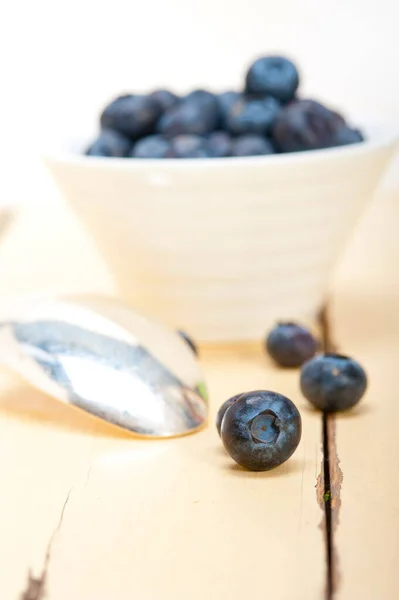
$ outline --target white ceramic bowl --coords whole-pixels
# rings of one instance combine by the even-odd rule
[[[370,133],[368,142],[336,149],[262,157],[189,160],[140,160],[95,158],[82,156],[73,144],[47,156],[47,164],[66,198],[94,237],[117,282],[122,297],[139,310],[173,327],[186,329],[194,338],[203,341],[219,341],[259,339],[277,319],[312,320],[325,300],[332,270],[357,220],[372,197],[395,147],[396,137],[386,129]]]

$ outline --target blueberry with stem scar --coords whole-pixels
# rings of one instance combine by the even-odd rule
[[[300,414],[293,402],[283,395],[270,391],[253,391],[241,395],[226,411],[222,421],[221,430],[222,441],[228,453],[238,464],[250,470],[257,471],[264,471],[272,469],[280,465],[290,458],[298,446],[301,436],[301,419]]]
[[[279,56],[266,56],[258,59],[251,65],[246,76],[246,91],[250,94],[267,94],[283,102],[287,102],[293,99],[299,84],[299,75],[297,69],[293,63],[286,58]]]

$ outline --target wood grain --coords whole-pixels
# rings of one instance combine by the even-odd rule
[[[271,597],[275,600],[318,600],[324,597],[326,580],[325,543],[322,526],[323,512],[317,500],[316,485],[321,466],[321,418],[308,408],[298,392],[298,372],[281,372],[268,362],[259,346],[248,346],[202,349],[202,362],[211,393],[211,425],[201,433],[181,439],[149,442],[132,438],[38,393],[5,372],[0,371],[0,450],[2,489],[7,491],[0,495],[0,559],[3,567],[0,582],[0,597],[5,600],[131,600],[240,599],[247,596]],[[0,270],[5,294],[43,289],[56,291],[113,293],[112,281],[80,227],[62,206],[47,207],[40,213],[37,207],[26,208],[9,238],[0,249]],[[256,474],[237,469],[224,452],[212,423],[217,406],[231,394],[257,388],[276,389],[296,401],[303,417],[303,440],[293,459],[271,473]]]

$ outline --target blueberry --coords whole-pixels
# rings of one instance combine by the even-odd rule
[[[283,57],[277,56],[268,56],[257,59],[250,67],[246,76],[246,92],[252,94],[265,94],[270,95],[282,102],[289,102],[294,96],[299,84],[299,75],[296,67],[291,61]]]
[[[155,100],[163,112],[168,109],[177,104],[180,100],[178,96],[168,90],[164,89],[159,89],[149,94],[149,98]]]
[[[216,129],[219,121],[219,110],[217,101],[215,96],[209,93],[198,90],[185,98],[178,104],[167,110],[161,118],[158,125],[158,129],[160,133],[170,136],[175,136],[183,134],[191,134],[204,135]]]
[[[216,418],[216,427],[220,437],[221,434],[221,427],[224,416],[227,410],[235,401],[243,395],[241,393],[230,398],[223,403],[220,407],[217,413]]]
[[[344,119],[337,113],[317,102],[312,100],[297,100],[284,107],[278,115],[272,131],[272,135],[278,149],[283,152],[303,151],[306,150],[326,148],[336,145],[335,138],[338,132],[345,124]]]
[[[157,121],[161,113],[160,105],[153,99],[148,96],[142,95],[123,95],[112,101],[104,110],[100,118],[101,127],[113,129],[133,139],[135,139],[153,132]]]
[[[335,134],[334,138],[334,142],[336,146],[340,146],[353,144],[358,143],[364,141],[364,138],[362,134],[359,130],[351,128],[345,125],[344,125],[338,129]]]
[[[276,120],[281,107],[280,103],[272,97],[268,97],[263,99],[242,99],[235,102],[230,108],[225,118],[225,126],[228,131],[234,135],[249,134],[253,134],[264,135],[268,133]]]
[[[217,100],[219,104],[220,109],[228,111],[231,106],[238,100],[242,98],[242,92],[231,91],[227,91],[217,94]]]
[[[180,329],[177,333],[179,334],[188,345],[191,349],[195,355],[198,355],[198,351],[197,347],[195,343],[192,339],[185,331],[181,330]]]
[[[152,135],[141,139],[134,146],[130,153],[130,156],[135,158],[150,159],[167,158],[172,155],[171,145],[170,141],[159,135]]]
[[[232,151],[232,139],[230,135],[226,132],[222,131],[216,131],[209,134],[208,139],[209,154],[213,157],[217,157],[217,158],[230,156]]]
[[[269,470],[283,463],[293,454],[299,443],[301,436],[301,418],[298,410],[291,400],[280,394],[269,391],[255,391],[242,394],[226,411],[222,421],[221,430],[222,441],[227,451],[236,462],[245,468],[256,471]]]
[[[326,412],[342,411],[352,407],[361,399],[367,387],[367,376],[362,367],[352,358],[338,354],[328,353],[317,356],[304,364],[301,371],[300,384],[303,395],[316,407]]]
[[[309,330],[294,323],[287,322],[277,324],[269,334],[266,340],[266,348],[269,354],[278,365],[285,367],[298,367],[308,360],[313,357],[317,349],[317,343]]]
[[[90,156],[109,157],[123,157],[127,156],[131,147],[131,141],[122,134],[112,130],[104,129],[93,143],[89,147],[86,151],[86,154]]]
[[[232,143],[232,156],[245,156],[264,155],[273,154],[275,151],[271,142],[271,141],[266,138],[253,134],[247,134],[235,138]]]
[[[171,153],[174,158],[188,159],[189,158],[206,158],[210,156],[207,140],[198,135],[190,134],[175,136],[171,141]]]
[[[243,98],[243,94],[235,91],[225,91],[227,92],[220,93],[217,97],[221,122],[222,127],[225,127],[226,119],[227,115],[231,108],[234,103]]]
[[[218,103],[218,99],[216,95],[212,93],[205,90],[198,89],[191,92],[185,96],[184,101],[187,102],[193,102],[201,104],[201,106],[217,111],[219,107]]]

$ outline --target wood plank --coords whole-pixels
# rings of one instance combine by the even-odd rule
[[[399,354],[399,278],[398,274],[399,250],[397,227],[399,220],[399,193],[387,193],[375,202],[359,230],[338,277],[333,309],[333,329],[340,351],[355,356],[365,366],[370,382],[368,393],[357,409],[346,415],[337,415],[335,431],[336,466],[342,470],[342,486],[339,482],[340,474],[337,468],[334,477],[340,497],[334,498],[336,527],[334,535],[338,581],[337,599],[392,600],[399,598],[399,579],[397,575],[399,556],[399,440],[398,430],[399,414],[398,390]]]
[[[173,440],[148,442],[125,436],[32,390],[1,370],[0,384],[0,454],[3,490],[7,492],[0,495],[0,556],[3,566],[0,587],[0,596],[6,600],[49,598],[53,600],[126,600],[130,599],[201,600],[240,599],[245,596],[271,597],[275,600],[317,600],[323,597],[325,586],[325,547],[321,525],[323,517],[315,488],[321,465],[321,422],[318,414],[308,410],[298,391],[298,372],[279,371],[268,362],[258,346],[202,349],[202,362],[210,388],[212,413],[210,426],[200,434]],[[112,283],[90,244],[67,211],[59,207],[46,207],[45,218],[37,218],[37,208],[26,208],[13,233],[0,250],[0,268],[6,293],[30,291],[39,288],[76,292],[113,292]],[[294,458],[271,473],[255,474],[236,468],[224,452],[212,423],[217,407],[225,398],[240,391],[259,388],[274,389],[290,396],[298,405],[303,417],[303,440]],[[28,579],[29,570],[40,583]],[[36,587],[35,595],[28,596],[27,590]],[[45,592],[36,590],[44,583]]]

